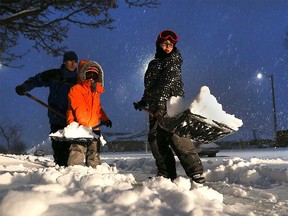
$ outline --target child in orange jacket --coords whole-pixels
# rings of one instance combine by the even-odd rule
[[[112,123],[107,116],[102,108],[100,100],[100,94],[104,93],[103,82],[103,71],[101,66],[97,62],[85,60],[80,60],[78,68],[78,83],[71,88],[68,95],[69,103],[67,113],[67,123],[77,122],[81,125],[90,127],[92,128],[99,124],[99,120],[107,126],[105,127],[112,127]],[[82,165],[85,157],[86,165],[94,168],[100,164],[100,143],[99,138],[98,140],[94,140],[90,143],[85,143],[85,145],[77,143],[71,144],[69,157],[68,161],[68,165]],[[96,134],[100,135],[100,131],[98,127],[95,132]]]

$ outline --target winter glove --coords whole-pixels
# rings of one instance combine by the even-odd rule
[[[108,119],[107,121],[103,122],[103,123],[106,127],[110,127],[111,129],[112,125],[112,121]]]
[[[147,106],[147,103],[143,100],[142,99],[138,102],[134,102],[133,104],[136,111],[137,110],[142,111],[142,108]]]
[[[22,85],[19,85],[18,87],[17,85],[15,89],[17,94],[21,96],[25,95],[26,91]]]
[[[99,130],[93,130],[93,133],[97,135],[98,136],[102,135],[101,134],[101,131]]]

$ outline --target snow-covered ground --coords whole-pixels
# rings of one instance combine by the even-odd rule
[[[252,216],[257,215],[278,216],[288,215],[288,148],[273,148],[271,149],[220,151],[215,158],[201,157],[205,170],[205,175],[208,181],[205,185],[191,184],[176,158],[179,177],[173,183],[169,180],[160,177],[149,179],[147,178],[156,174],[155,162],[151,154],[139,153],[101,153],[102,164],[95,169],[83,166],[63,167],[54,166],[51,156],[41,157],[36,157],[32,155],[0,155],[0,216],[7,216],[56,216],[117,215],[193,215],[197,216],[218,215]]]

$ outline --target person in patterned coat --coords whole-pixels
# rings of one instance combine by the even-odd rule
[[[173,152],[174,151],[178,158],[188,177],[190,177],[192,181],[199,183],[204,183],[205,179],[203,175],[203,166],[196,149],[196,145],[190,139],[179,136],[171,132],[164,130],[161,126],[162,121],[167,109],[167,101],[173,96],[178,97],[176,96],[184,97],[184,86],[181,73],[181,68],[183,61],[179,50],[177,49],[176,44],[178,40],[178,37],[176,33],[170,30],[164,30],[158,36],[156,42],[156,52],[155,57],[149,64],[144,77],[144,93],[142,99],[138,102],[134,104],[134,108],[141,111],[142,108],[147,107],[152,111],[153,115],[150,115],[149,122],[150,128],[148,136],[148,141],[150,145],[152,153],[156,161],[156,165],[158,170],[157,176],[162,176],[173,180],[177,177],[176,164]]]

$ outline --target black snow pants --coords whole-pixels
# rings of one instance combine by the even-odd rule
[[[58,141],[52,140],[52,146],[53,152],[54,162],[60,166],[67,166],[67,160],[68,162],[70,143],[68,142],[62,141]],[[59,125],[55,124],[51,124],[50,127],[51,130],[50,133],[54,133],[58,131],[59,130],[64,128],[64,126]]]
[[[181,137],[171,132],[167,131],[163,129],[159,126],[153,130],[155,123],[156,123],[154,118],[150,118],[150,131],[148,135],[148,141],[150,145],[151,149],[153,155],[156,160],[156,165],[158,169],[157,175],[172,179],[177,178],[176,165],[173,150],[180,162],[188,177],[192,178],[193,175],[203,173],[203,166],[199,156],[196,150],[196,146],[191,140],[187,138]]]

